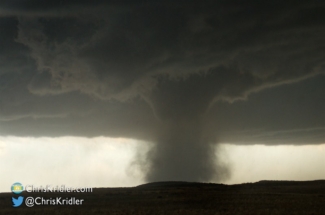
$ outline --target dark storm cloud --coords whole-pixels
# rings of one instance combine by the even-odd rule
[[[271,14],[277,10],[272,8],[267,11],[269,16],[265,17],[256,9],[241,5],[229,6],[220,3],[220,7],[230,7],[228,13],[220,14],[204,7],[195,12],[188,4],[183,10],[177,4],[169,6],[152,4],[148,6],[138,7],[121,14],[95,16],[91,15],[63,18],[40,18],[20,17],[19,24],[18,41],[30,48],[31,54],[36,61],[39,72],[48,72],[52,75],[51,84],[48,88],[48,94],[63,92],[78,90],[103,98],[126,96],[139,93],[139,85],[150,90],[154,81],[153,75],[165,73],[175,76],[181,76],[202,71],[216,70],[220,66],[237,71],[235,76],[241,81],[226,89],[221,93],[228,99],[271,85],[279,84],[319,73],[317,66],[321,67],[323,63],[322,46],[324,35],[319,22],[306,26],[299,16],[304,16],[305,11],[295,12],[303,9],[293,9],[285,13],[291,13],[296,23],[292,25],[292,16],[287,20],[281,9],[278,13]],[[315,12],[321,14],[318,8]],[[46,93],[43,87],[41,93]],[[33,92],[38,92],[32,87]]]
[[[103,3],[107,3],[110,1],[100,0],[93,1],[85,0],[51,0],[47,1],[33,0],[4,0],[0,2],[0,15],[5,16],[18,16],[22,15],[27,16],[43,16],[48,17],[46,16],[54,17],[75,15],[74,11],[75,12],[80,12],[80,10],[86,11],[95,7],[100,7]],[[113,3],[109,6],[117,5]]]
[[[247,101],[239,101],[232,104],[224,102],[220,102],[210,109],[206,116],[208,122],[205,127],[206,131],[212,128],[220,142],[228,142],[264,144],[315,144],[319,144],[324,143],[325,135],[324,128],[325,116],[324,112],[325,108],[325,76],[319,76],[316,78],[311,78],[301,82],[278,86],[275,88],[270,88],[258,93],[250,95]]]
[[[325,5],[320,1],[310,1],[306,3],[272,1],[257,3],[253,1],[217,1],[183,2],[153,1],[148,2],[122,1],[117,2],[107,1],[45,1],[1,1],[0,8],[1,39],[0,104],[1,135],[46,136],[76,135],[81,136],[120,136],[147,140],[156,143],[146,156],[149,170],[146,180],[209,180],[214,177],[221,179],[228,176],[228,170],[220,165],[214,168],[215,156],[212,152],[215,142],[278,144],[304,144],[324,142],[325,54]]]

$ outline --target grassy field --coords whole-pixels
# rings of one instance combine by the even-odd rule
[[[94,188],[93,193],[28,193],[24,192],[20,195],[26,197],[30,196],[56,199],[56,197],[68,198],[73,197],[85,200],[82,205],[67,206],[43,205],[36,206],[29,208],[24,204],[17,208],[12,207],[11,196],[15,197],[19,196],[11,193],[0,193],[0,214],[8,215],[13,214],[103,214],[121,215],[128,214],[142,215],[146,214],[150,215],[157,214],[167,215],[171,214],[202,215],[206,214],[217,215],[229,214],[230,215],[245,214],[249,215],[266,214],[274,215],[283,214],[289,215],[304,214],[309,214],[320,215],[325,214],[325,180],[319,181],[296,182],[292,181],[263,181],[255,183],[235,185],[209,184],[203,183],[169,182],[163,182],[147,184],[131,188]]]

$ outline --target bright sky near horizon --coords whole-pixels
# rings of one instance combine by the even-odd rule
[[[68,137],[52,138],[43,138],[16,137],[10,136],[8,137],[0,137],[0,172],[6,177],[1,177],[0,192],[10,192],[10,186],[15,182],[37,186],[56,185],[64,185],[74,187],[122,187],[135,186],[144,183],[143,176],[132,163],[138,146],[146,143],[131,139],[99,137],[93,138]],[[241,145],[221,144],[221,160],[230,166],[231,177],[221,183],[230,184],[253,182],[264,180],[310,180],[325,179],[325,144],[317,145],[304,145],[300,146],[286,145],[271,146],[259,145]]]

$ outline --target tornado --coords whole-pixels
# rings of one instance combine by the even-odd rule
[[[158,181],[201,181],[205,182],[214,181],[221,181],[227,179],[230,175],[229,167],[225,166],[218,157],[218,144],[216,138],[205,130],[205,114],[208,110],[209,105],[217,93],[225,86],[225,82],[215,80],[221,73],[226,72],[219,68],[219,72],[211,72],[204,74],[194,74],[185,79],[171,79],[167,76],[159,78],[155,90],[146,95],[146,99],[152,108],[156,117],[160,124],[160,131],[158,132],[150,149],[145,156],[145,162],[146,167],[145,180],[149,182]]]
[[[151,149],[147,154],[146,158],[149,163],[149,168],[145,178],[147,182],[160,181],[203,181],[207,182],[212,180],[219,181],[226,179],[229,175],[229,169],[221,164],[216,155],[217,151],[216,150],[217,146],[216,143],[211,141],[203,135],[202,128],[200,120],[198,118],[179,121],[173,120],[165,123],[165,127],[162,132],[157,138],[157,140]]]

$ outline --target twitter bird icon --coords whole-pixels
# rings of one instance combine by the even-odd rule
[[[24,197],[23,196],[19,196],[17,199],[13,197],[12,198],[13,207],[19,207],[23,202]]]

